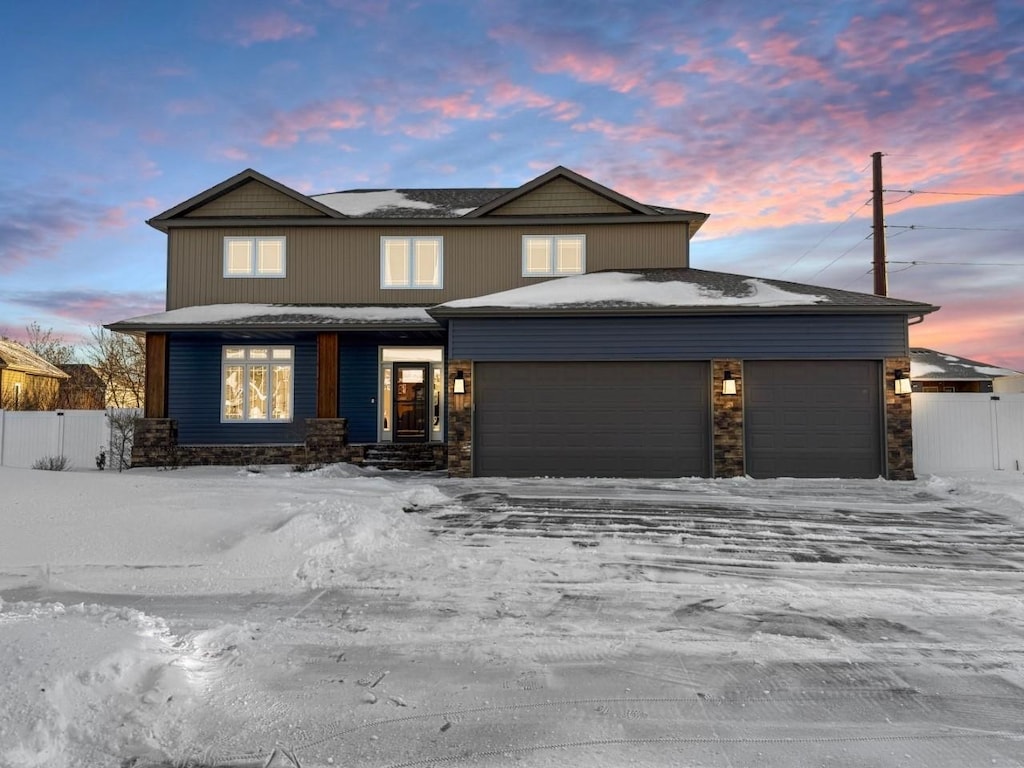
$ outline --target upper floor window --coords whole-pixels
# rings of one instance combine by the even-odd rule
[[[224,277],[286,277],[286,252],[285,237],[224,237]]]
[[[390,288],[432,289],[442,287],[442,270],[443,250],[441,237],[381,237],[381,288]]]
[[[222,365],[222,422],[287,422],[292,420],[293,380],[293,347],[233,346],[223,348]]]
[[[523,277],[581,274],[585,271],[585,235],[524,235],[522,241]]]

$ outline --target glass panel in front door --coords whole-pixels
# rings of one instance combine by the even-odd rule
[[[414,364],[396,363],[394,367],[396,384],[394,395],[394,439],[398,441],[424,441],[428,438],[427,377],[429,366],[425,364]]]

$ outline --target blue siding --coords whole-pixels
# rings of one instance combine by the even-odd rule
[[[353,443],[377,442],[378,356],[378,345],[350,345],[343,342],[340,348],[339,407],[339,416],[348,419],[349,440]]]
[[[226,339],[216,335],[172,334],[169,339],[168,392],[168,417],[177,420],[179,443],[183,445],[237,445],[302,443],[305,438],[305,419],[316,416],[316,362],[317,352],[315,335],[307,334],[286,338],[277,335],[272,339]],[[294,388],[294,417],[291,423],[259,423],[221,424],[220,417],[222,347],[226,344],[242,344],[293,345],[295,350]]]
[[[453,318],[449,325],[450,358],[483,361],[704,360],[719,358],[764,359],[878,359],[909,354],[907,322],[905,315],[806,315],[789,315],[669,317],[595,317]]]

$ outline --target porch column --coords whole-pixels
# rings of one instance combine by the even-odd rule
[[[145,371],[144,418],[159,419],[167,418],[167,371],[168,341],[166,333],[145,333],[145,352],[146,358]]]
[[[913,452],[912,405],[912,394],[897,395],[895,391],[895,376],[897,371],[901,371],[908,376],[910,371],[910,358],[908,356],[885,359],[883,383],[885,403],[886,477],[890,480],[914,480]]]
[[[741,476],[745,474],[743,400],[743,362],[737,359],[712,360],[712,391],[711,395],[713,419],[713,477],[732,477]],[[723,394],[723,386],[728,371],[735,386],[735,394]]]
[[[320,333],[317,337],[317,419],[336,419],[338,415],[339,344],[338,333]]]
[[[447,369],[448,437],[448,474],[452,477],[471,477],[473,473],[472,452],[472,419],[474,391],[472,369],[472,362],[468,360],[449,360]],[[461,394],[455,393],[455,380],[460,373],[465,392]]]

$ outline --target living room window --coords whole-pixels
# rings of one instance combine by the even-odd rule
[[[294,352],[292,347],[247,346],[243,347],[229,346],[223,348],[222,361],[222,422],[234,423],[255,422],[290,422],[292,418],[293,386],[293,362]]]
[[[273,278],[286,276],[286,238],[282,236],[274,237],[224,237],[224,277],[229,278],[260,277]]]
[[[441,237],[381,237],[381,288],[418,289],[434,289],[443,287],[443,241]]]
[[[581,274],[585,271],[585,235],[524,235],[522,239],[522,248],[523,276],[533,277]]]

